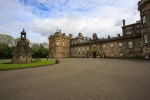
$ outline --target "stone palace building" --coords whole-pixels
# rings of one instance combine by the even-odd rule
[[[141,20],[140,20],[135,23],[128,25],[125,24],[125,20],[123,20],[122,33],[122,35],[118,34],[117,37],[112,37],[108,36],[108,38],[98,38],[96,33],[94,33],[92,38],[88,38],[83,36],[82,33],[79,33],[77,37],[73,38],[72,34],[69,34],[69,36],[66,36],[65,33],[61,33],[61,30],[57,30],[54,34],[49,36],[49,57],[52,58],[74,57],[89,57],[98,58],[103,57],[101,58],[108,57],[145,57],[145,59],[149,59],[150,55],[150,0],[142,0],[138,2],[138,9],[140,12]]]

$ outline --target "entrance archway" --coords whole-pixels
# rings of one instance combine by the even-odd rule
[[[94,58],[96,58],[96,52],[94,52],[93,55]]]
[[[104,52],[102,57],[105,58],[105,54]]]

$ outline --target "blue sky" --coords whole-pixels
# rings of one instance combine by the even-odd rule
[[[72,33],[74,37],[78,35],[79,31],[80,32],[85,36],[92,37],[92,33],[97,33],[98,37],[102,37],[106,38],[109,34],[112,37],[117,36],[118,33],[122,34],[122,30],[121,28],[122,24],[122,20],[125,19],[127,24],[135,23],[136,21],[140,19],[140,17],[139,13],[137,9],[137,4],[139,0],[1,0],[0,3],[0,34],[6,34],[11,35],[16,38],[20,37],[20,33],[24,27],[27,34],[27,36],[31,42],[48,42],[48,36],[52,34],[58,29],[62,30],[62,32],[67,34]]]

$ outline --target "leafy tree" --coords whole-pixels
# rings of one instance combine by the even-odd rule
[[[0,34],[0,43],[4,43],[11,47],[12,46],[16,45],[15,44],[15,39],[10,35]]]
[[[0,34],[0,58],[5,58],[5,57],[9,58],[13,56],[11,54],[12,52],[12,48],[15,44],[15,40],[12,36],[3,34]]]

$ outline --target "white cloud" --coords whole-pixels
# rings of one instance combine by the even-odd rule
[[[122,19],[126,19],[126,24],[130,24],[135,22],[140,19],[139,13],[137,10],[137,4],[138,0],[87,0],[74,0],[37,0],[36,2],[31,0],[30,2],[35,2],[30,5],[29,5],[21,3],[20,2],[19,0],[7,0],[3,1],[0,1],[0,14],[1,12],[0,19],[0,33],[9,34],[15,37],[19,37],[23,27],[27,33],[28,38],[32,40],[29,41],[37,42],[41,42],[48,41],[47,39],[50,34],[55,32],[58,27],[64,34],[65,32],[67,36],[71,32],[75,38],[80,31],[84,36],[88,36],[91,37],[94,32],[98,34],[98,37],[107,37],[108,35],[113,36],[117,36],[117,34],[122,32],[121,28],[122,24]],[[39,3],[45,5],[41,7],[38,6],[40,5],[35,3]],[[44,11],[45,7],[49,11]]]

